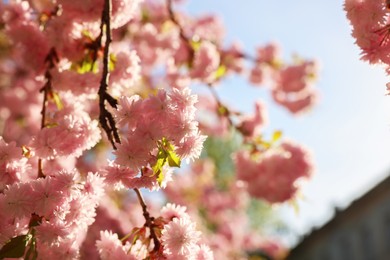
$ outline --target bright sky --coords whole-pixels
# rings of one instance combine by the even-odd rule
[[[384,71],[381,67],[375,67],[359,60],[359,50],[350,34],[351,30],[342,8],[343,0],[297,0],[293,1],[245,0],[241,1],[213,0],[189,0],[185,9],[197,15],[206,12],[219,13],[227,28],[227,40],[240,39],[248,52],[252,51],[257,45],[276,40],[282,47],[283,53],[286,58],[295,53],[307,58],[318,58],[322,68],[317,86],[321,94],[320,103],[309,113],[300,117],[292,117],[283,109],[273,106],[267,91],[255,89],[249,86],[244,78],[229,78],[219,90],[225,101],[244,111],[252,111],[251,101],[260,98],[268,102],[271,122],[269,130],[282,129],[285,137],[295,140],[310,148],[314,155],[317,171],[312,181],[306,184],[303,190],[304,200],[299,201],[300,211],[298,216],[291,207],[282,207],[286,219],[294,233],[301,234],[309,231],[311,227],[323,224],[333,213],[334,206],[345,207],[390,173],[390,96],[385,96],[385,85],[390,78],[386,78]]]

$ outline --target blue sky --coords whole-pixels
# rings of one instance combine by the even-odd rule
[[[360,51],[350,35],[351,29],[342,8],[342,0],[323,1],[319,0],[274,1],[260,0],[229,1],[223,0],[189,0],[185,6],[186,10],[194,14],[209,12],[216,13],[222,18],[227,29],[226,41],[239,39],[249,53],[257,46],[273,40],[280,43],[285,59],[296,53],[307,58],[315,58],[320,61],[321,71],[317,86],[321,94],[319,104],[309,113],[301,117],[291,117],[284,109],[272,105],[267,91],[253,88],[248,85],[244,78],[228,78],[218,90],[225,101],[244,111],[252,111],[252,101],[261,98],[269,104],[270,120],[269,130],[282,129],[285,136],[301,143],[310,148],[314,155],[317,171],[312,181],[306,184],[302,192],[305,199],[299,201],[300,211],[297,216],[291,207],[285,206],[280,207],[292,230],[298,234],[306,232],[312,227],[319,225],[331,217],[334,207],[344,207],[382,179],[390,172],[390,96],[385,96],[385,83],[390,80],[386,76],[382,67],[374,66],[359,60]]]

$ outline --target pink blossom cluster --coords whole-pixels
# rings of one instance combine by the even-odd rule
[[[164,254],[170,259],[204,259],[210,260],[214,259],[213,253],[207,245],[203,243],[199,243],[200,241],[201,232],[196,230],[196,223],[192,221],[188,214],[185,212],[186,208],[172,204],[168,204],[161,209],[162,217],[169,223],[165,224],[161,232],[161,239],[164,249]]]
[[[388,65],[390,64],[389,55],[389,11],[387,7],[385,1],[357,0],[346,0],[344,3],[344,9],[353,28],[352,32],[352,36],[356,39],[355,43],[362,49],[362,59],[369,61],[371,63],[377,63],[382,62]]]
[[[30,178],[29,173],[30,175],[31,166],[28,162],[28,159],[23,156],[23,152],[21,148],[16,146],[15,142],[6,143],[0,135],[0,191],[4,191],[8,184],[9,185],[29,180]]]
[[[355,39],[355,43],[361,48],[362,59],[367,61],[371,64],[385,64],[386,73],[388,74],[390,70],[390,36],[389,12],[390,8],[388,1],[350,0],[345,0],[344,5],[344,9],[352,27],[352,35]],[[386,83],[387,92],[390,92],[390,83]]]
[[[62,101],[61,109],[54,108],[55,112],[49,113],[51,117],[47,118],[46,127],[42,128],[34,138],[33,138],[30,146],[37,157],[44,159],[52,159],[56,157],[69,156],[80,157],[84,151],[92,148],[101,138],[100,131],[97,121],[91,119],[79,99],[68,92],[69,93],[63,93],[61,103]]]
[[[280,203],[292,199],[297,192],[299,179],[307,179],[311,176],[313,169],[313,164],[310,156],[306,149],[294,143],[285,141],[278,145],[273,147],[263,152],[257,152],[251,153],[250,151],[242,150],[236,153],[235,158],[235,164],[238,179],[246,182],[248,193],[252,196],[264,199],[272,203]]]
[[[250,195],[245,185],[242,181],[236,180],[230,182],[228,187],[220,187],[215,176],[218,174],[227,174],[219,172],[212,160],[209,159],[205,160],[199,160],[192,164],[190,169],[186,169],[186,174],[174,175],[174,182],[181,182],[179,187],[168,186],[164,191],[169,200],[177,204],[188,205],[188,214],[199,223],[203,226],[202,230],[211,225],[213,231],[208,230],[203,232],[205,243],[210,247],[213,252],[215,259],[228,259],[232,257],[241,258],[247,258],[245,252],[258,251],[262,251],[276,259],[282,256],[284,251],[283,246],[264,235],[262,230],[254,230],[249,217],[245,213],[248,209],[250,205]],[[160,215],[167,219],[171,219],[174,217],[183,218],[183,214],[187,215],[181,207],[173,209],[167,205]]]
[[[118,110],[114,112],[119,126],[125,128],[122,142],[115,153],[116,155],[115,163],[134,169],[138,169],[149,164],[153,166],[156,156],[157,143],[164,138],[175,147],[176,153],[183,159],[194,159],[199,157],[205,136],[200,134],[197,121],[195,121],[195,109],[194,105],[197,100],[197,95],[191,95],[190,89],[187,88],[182,90],[174,89],[169,93],[163,90],[159,90],[156,95],[143,99],[136,95],[131,97],[122,97],[119,101]]]
[[[304,61],[295,65],[291,65],[280,70],[276,76],[274,89],[272,91],[272,95],[275,102],[283,106],[291,112],[295,114],[306,110],[314,105],[317,100],[317,93],[313,86],[313,80],[318,70],[318,66],[315,61]]]
[[[272,97],[276,103],[284,107],[289,111],[294,114],[300,113],[310,108],[316,103],[318,94],[316,90],[313,87],[315,77],[318,72],[318,65],[316,61],[312,60],[297,60],[293,65],[284,65],[281,59],[280,47],[274,43],[273,43],[257,48],[256,61],[255,65],[250,72],[249,81],[256,85],[261,85],[271,80]]]
[[[213,253],[207,245],[201,242],[201,232],[196,230],[196,223],[192,221],[190,217],[186,212],[186,207],[179,206],[174,204],[169,203],[161,209],[161,217],[158,218],[161,222],[160,228],[162,248],[162,254],[159,256],[166,259],[201,259],[210,260],[214,259]],[[141,241],[146,241],[143,227],[139,229],[135,228],[135,233],[138,233],[139,239],[132,243],[130,239],[124,243],[118,238],[118,234],[108,231],[101,231],[99,239],[96,242],[97,251],[101,259],[111,259],[115,258],[128,259],[143,259],[147,256],[148,246]]]
[[[193,160],[199,157],[206,137],[199,132],[197,120],[195,122],[195,109],[194,105],[197,100],[196,95],[191,95],[190,89],[186,88],[184,89],[173,89],[169,92],[163,90],[159,90],[156,95],[152,95],[144,99],[137,95],[129,97],[123,96],[118,103],[118,109],[113,112],[118,123],[122,130],[122,139],[115,152],[115,160],[106,169],[107,181],[113,184],[124,185],[129,188],[140,188],[145,187],[151,189],[158,189],[157,181],[158,173],[151,168],[159,161],[161,153],[172,153],[182,159]],[[161,170],[165,180],[160,186],[165,188],[166,182],[170,180],[170,168],[163,164]]]
[[[32,226],[37,225],[34,229],[35,235],[39,249],[40,258],[73,259],[77,257],[79,253],[79,249],[85,237],[89,225],[93,223],[95,215],[95,209],[97,206],[100,198],[104,193],[104,183],[101,177],[97,174],[89,173],[83,179],[76,171],[70,172],[63,171],[59,172],[53,172],[50,176],[22,183],[19,182],[8,185],[0,196],[1,234],[0,244],[3,245],[11,238],[16,235],[27,232]],[[34,218],[30,216],[36,216],[35,224],[31,223]]]

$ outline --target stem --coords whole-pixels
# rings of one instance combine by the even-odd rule
[[[111,35],[110,16],[111,18],[111,4],[110,0],[105,0],[102,14],[101,23],[101,33],[98,38],[101,47],[101,43],[104,29],[105,29],[105,40],[103,58],[103,66],[102,77],[98,93],[99,97],[99,108],[100,110],[99,121],[113,147],[115,151],[117,149],[114,143],[120,143],[120,139],[118,131],[115,124],[115,121],[111,113],[106,109],[105,104],[106,100],[113,108],[117,108],[117,100],[107,93],[108,82],[109,76],[109,46],[112,40]],[[145,224],[150,230],[150,235],[154,242],[154,250],[158,251],[161,245],[155,232],[154,231],[154,218],[150,216],[150,214],[147,209],[147,206],[145,202],[139,189],[135,188],[134,190],[141,205],[143,211],[143,215],[146,221]]]
[[[190,39],[186,36],[183,28],[180,24],[173,10],[172,1],[173,0],[167,0],[167,8],[169,16],[169,18],[178,28],[180,37],[182,40],[186,45],[189,51],[189,63],[191,64],[193,60],[195,52],[194,48],[193,47],[190,42]]]
[[[103,59],[103,69],[102,76],[98,93],[99,97],[99,108],[100,110],[99,121],[114,149],[116,149],[115,143],[120,143],[120,137],[119,139],[118,129],[116,128],[115,121],[111,113],[106,109],[105,104],[106,100],[113,108],[117,108],[117,103],[116,99],[111,96],[107,91],[109,75],[109,47],[112,40],[111,35],[110,17],[111,17],[111,0],[105,0],[102,14],[101,27],[101,35],[98,39],[102,40],[103,31],[105,28],[105,41]]]
[[[47,55],[45,59],[45,61],[47,64],[47,68],[45,74],[46,83],[45,84],[40,90],[40,92],[43,92],[43,100],[41,112],[42,117],[41,118],[41,129],[43,129],[46,125],[46,104],[48,100],[48,96],[52,93],[52,76],[50,70],[54,68],[56,64],[59,60],[56,51],[54,47],[52,47]],[[38,161],[38,178],[45,178],[45,176],[43,172],[43,162],[41,158],[39,158]]]
[[[154,231],[154,222],[153,224],[154,219],[155,218],[151,217],[147,209],[147,206],[141,193],[139,190],[140,189],[135,188],[134,190],[137,195],[138,200],[141,205],[143,211],[143,215],[145,219],[145,226],[149,227],[150,232],[150,236],[151,236],[154,242],[154,250],[157,251],[159,250],[160,246],[160,242],[157,237],[156,233]]]
[[[234,123],[230,117],[230,113],[231,114],[227,107],[224,105],[219,97],[219,96],[214,87],[210,84],[207,85],[211,93],[217,103],[218,109],[222,107],[223,108],[227,111],[226,112],[222,114],[219,113],[219,111],[217,111],[219,115],[225,116],[228,121],[229,125],[234,128],[238,130],[239,130],[237,126]]]

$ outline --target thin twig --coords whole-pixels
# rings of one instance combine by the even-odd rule
[[[189,63],[191,64],[194,58],[195,51],[192,45],[191,46],[191,41],[186,35],[183,28],[177,18],[173,10],[172,1],[173,0],[167,0],[167,8],[169,16],[169,19],[176,25],[179,30],[179,33],[180,37],[185,44],[186,44],[187,48],[189,51]]]
[[[141,193],[139,190],[140,189],[135,188],[134,190],[137,195],[138,200],[141,205],[143,211],[143,215],[146,221],[145,224],[149,229],[150,231],[150,235],[153,240],[154,244],[154,251],[158,251],[160,247],[160,242],[157,237],[156,233],[154,231],[154,218],[150,216],[150,214],[147,209],[147,206]]]
[[[40,92],[43,92],[43,99],[41,113],[41,129],[42,129],[47,126],[46,125],[46,104],[48,100],[49,95],[52,95],[53,90],[52,89],[52,80],[51,69],[53,69],[58,61],[59,61],[56,51],[54,47],[52,47],[47,55],[45,59],[45,63],[47,64],[47,68],[45,73],[45,77],[46,81],[44,86],[40,89]],[[43,162],[41,158],[39,158],[38,161],[38,178],[45,178],[45,176],[43,172]]]
[[[106,100],[113,108],[117,108],[117,101],[111,95],[107,93],[108,82],[109,78],[109,49],[111,41],[111,28],[110,24],[111,10],[111,0],[105,0],[102,14],[101,27],[101,36],[103,33],[104,28],[105,30],[105,41],[103,59],[103,69],[102,76],[98,93],[99,95],[99,108],[100,110],[99,121],[114,149],[116,149],[115,143],[120,143],[120,139],[119,137],[118,130],[115,124],[115,121],[111,113],[106,109],[105,104]],[[99,39],[101,40],[104,38],[99,36]]]
[[[102,77],[98,93],[99,95],[99,108],[100,110],[99,121],[113,147],[114,151],[117,149],[115,143],[120,143],[120,138],[118,133],[118,129],[116,128],[115,121],[111,113],[106,109],[105,104],[106,100],[112,108],[117,108],[117,100],[107,93],[109,74],[109,46],[112,40],[111,35],[111,28],[110,24],[111,14],[111,4],[110,0],[105,0],[102,14],[101,23],[101,33],[98,38],[101,47],[101,42],[103,38],[103,33],[105,30],[105,40],[103,58],[103,66]],[[158,251],[160,247],[160,242],[154,230],[154,218],[150,216],[150,214],[147,209],[147,206],[144,200],[140,191],[135,188],[134,190],[140,203],[143,210],[143,215],[145,219],[145,225],[150,229],[150,235],[154,242],[154,250]]]

